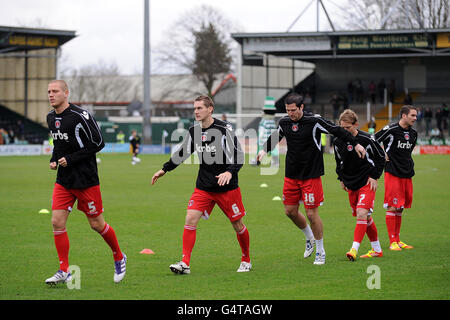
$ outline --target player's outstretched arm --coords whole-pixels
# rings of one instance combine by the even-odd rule
[[[154,185],[159,178],[162,177],[165,173],[165,171],[161,169],[162,170],[157,171],[153,176],[151,182],[152,185]]]

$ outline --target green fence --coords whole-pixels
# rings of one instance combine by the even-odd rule
[[[109,121],[106,119],[97,119],[97,121],[100,126],[105,142],[118,142],[117,135],[121,130],[125,136],[125,143],[128,143],[130,135],[132,130],[137,130],[138,134],[142,137],[143,134],[142,123],[125,122],[117,123]],[[170,143],[170,137],[173,131],[177,129],[179,126],[187,130],[192,122],[192,121],[188,119],[182,119],[177,122],[164,122],[152,123],[151,127],[152,129],[152,144],[161,144],[163,139],[163,134],[164,130],[168,133],[168,137],[166,139],[166,143]]]

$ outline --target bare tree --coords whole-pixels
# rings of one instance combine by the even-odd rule
[[[213,83],[216,79],[216,75],[222,73],[226,73],[230,71],[231,58],[230,54],[230,50],[226,44],[220,40],[216,28],[211,23],[207,26],[202,26],[201,30],[195,33],[195,57],[192,72],[200,81],[202,81],[206,88],[209,96],[212,96]]]
[[[236,29],[232,27],[238,25],[229,20],[218,10],[210,6],[203,5],[189,10],[182,15],[169,29],[165,38],[153,51],[156,63],[159,66],[157,71],[167,73],[188,73],[198,75],[198,79],[204,83],[206,90],[211,91],[210,77],[206,78],[197,71],[200,69],[197,58],[201,50],[198,46],[200,38],[203,35],[212,27],[216,37],[215,43],[223,49],[228,50],[229,64],[227,72],[234,69],[232,62],[237,55],[235,51],[236,43],[231,37],[231,33]],[[208,66],[212,66],[213,62],[210,60],[202,60],[203,68],[208,68]],[[215,73],[224,72],[226,68],[216,69]]]
[[[348,0],[346,4],[338,7],[340,14],[340,21],[346,21],[338,25],[341,29],[364,30],[389,29],[393,29],[446,28],[450,27],[450,6],[448,0]]]
[[[67,69],[62,73],[61,78],[67,81],[71,90],[71,101],[86,102],[90,102],[121,101],[129,99],[127,94],[130,89],[130,84],[127,78],[121,76],[118,66],[114,63],[108,64],[100,60],[97,64],[87,65],[83,66],[78,69]]]
[[[402,0],[399,9],[403,16],[407,18],[407,22],[406,26],[412,28],[445,28],[450,27],[450,6],[448,0]]]

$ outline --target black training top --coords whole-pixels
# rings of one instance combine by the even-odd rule
[[[61,114],[56,114],[55,110],[50,111],[47,116],[47,124],[53,139],[54,146],[52,156],[49,162],[58,162],[58,159],[65,157],[67,162],[67,167],[58,166],[56,182],[67,188],[84,189],[92,186],[99,185],[98,172],[96,158],[96,153],[100,151],[105,145],[100,129],[95,120],[89,112],[74,104],[70,104]]]
[[[351,144],[339,138],[334,139],[334,145],[336,165],[336,171],[339,180],[343,182],[348,189],[355,191],[366,185],[369,177],[376,180],[379,179],[383,171],[385,163],[385,154],[380,144],[373,139],[369,133],[358,130],[358,133],[355,137],[358,143],[366,149],[366,155],[363,159],[359,157]]]
[[[402,128],[399,123],[395,123],[386,126],[375,134],[375,137],[378,142],[383,144],[385,151],[387,154],[389,159],[386,163],[385,171],[398,177],[403,178],[410,178],[414,176],[414,162],[411,155],[417,140],[417,131],[410,127],[406,129]]]
[[[324,133],[333,135],[339,137],[352,144],[353,146],[357,144],[356,140],[349,132],[318,115],[304,115],[297,121],[293,121],[287,116],[280,119],[277,131],[273,132],[264,145],[263,149],[267,152],[273,150],[278,142],[283,138],[286,138],[287,146],[287,150],[285,172],[285,176],[292,179],[298,179],[303,180],[320,177],[324,174],[324,170],[323,155],[321,149],[321,134]]]
[[[190,127],[189,132],[179,149],[171,156],[170,160],[163,165],[163,170],[167,172],[174,169],[188,158],[192,153],[196,152],[200,163],[196,183],[196,188],[206,191],[213,192],[224,192],[238,188],[238,172],[243,165],[244,161],[244,154],[230,124],[214,118],[213,124],[207,128],[202,128],[199,123]],[[216,176],[227,171],[233,175],[228,185],[219,186]]]

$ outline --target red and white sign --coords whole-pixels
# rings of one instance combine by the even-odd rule
[[[444,145],[438,146],[430,145],[426,145],[424,146],[420,146],[420,154],[450,154],[450,146]]]

